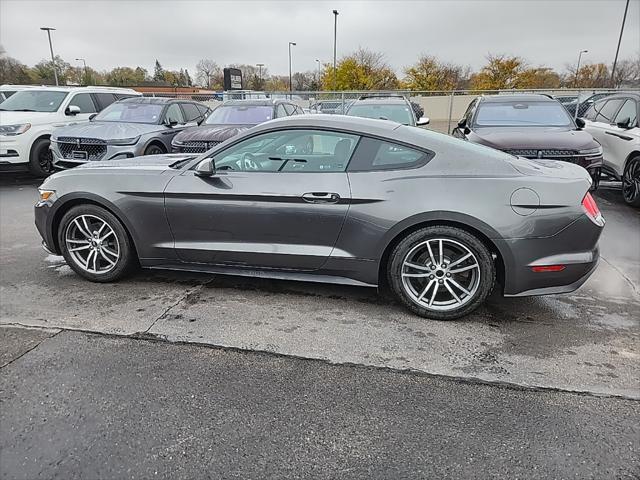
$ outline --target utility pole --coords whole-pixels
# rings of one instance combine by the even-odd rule
[[[318,86],[318,90],[321,90],[321,83],[320,85],[321,77],[321,64],[319,59],[315,59],[316,63],[317,61],[318,71],[318,80],[317,82]]]
[[[336,87],[336,77],[337,73],[336,72],[336,56],[337,48],[336,50],[337,34],[337,17],[339,13],[338,11],[334,9],[333,11],[334,17],[334,36],[333,69],[333,88],[335,91]]]
[[[578,87],[578,77],[580,65],[581,57],[583,53],[588,53],[588,50],[581,50],[579,53],[574,83],[574,88]],[[580,106],[580,90],[578,90],[576,100],[576,106],[574,114],[574,120],[577,119]]]
[[[259,63],[255,65],[259,67],[259,85],[260,89],[263,89],[262,84],[262,68],[264,65],[265,64]]]
[[[627,0],[626,3],[625,9],[621,26],[619,38],[618,42],[614,61],[612,69],[611,78],[611,86],[614,87],[614,77],[616,69],[619,52],[620,47],[622,38],[627,14],[629,5],[629,0]]]
[[[292,69],[291,50],[291,46],[296,46],[296,42],[289,42],[288,46],[289,50],[289,91],[292,91]]]
[[[52,62],[56,86],[59,86],[57,71],[54,54],[52,46],[51,34],[50,32],[57,29],[50,27],[42,27],[39,29],[46,31],[47,31],[48,39],[49,43]]]

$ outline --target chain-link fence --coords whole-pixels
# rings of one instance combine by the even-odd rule
[[[529,93],[543,94],[553,96],[563,103],[573,117],[577,108],[577,116],[581,116],[594,101],[607,95],[626,90],[597,89],[556,89],[482,90],[416,91],[401,90],[387,91],[309,91],[275,92],[238,91],[208,93],[203,92],[187,93],[145,93],[146,96],[154,96],[189,99],[202,102],[214,107],[227,100],[238,99],[285,99],[295,103],[310,113],[321,113],[338,114],[345,113],[354,101],[364,96],[403,96],[414,104],[414,111],[418,107],[424,111],[424,115],[430,119],[430,128],[447,133],[451,131],[454,125],[463,115],[469,104],[479,95],[503,95]]]

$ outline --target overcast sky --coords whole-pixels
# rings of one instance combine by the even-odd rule
[[[544,65],[562,70],[567,62],[575,63],[579,49],[588,49],[585,61],[612,64],[626,0],[499,0],[329,1],[242,1],[88,0],[60,1],[0,0],[0,42],[10,55],[29,65],[49,56],[46,34],[38,27],[50,26],[58,29],[52,33],[55,52],[74,65],[76,58],[84,57],[89,65],[99,70],[122,66],[142,66],[152,72],[156,57],[166,69],[188,68],[194,74],[198,59],[211,58],[222,67],[231,63],[264,63],[272,74],[286,74],[288,70],[288,41],[296,42],[293,52],[293,69],[302,71],[316,68],[315,58],[331,63],[333,52],[333,8],[338,10],[338,58],[361,46],[384,53],[388,63],[399,73],[422,53],[435,55],[444,60],[480,68],[488,52],[521,55],[533,66]],[[640,0],[631,0],[620,55],[623,59],[640,53]]]

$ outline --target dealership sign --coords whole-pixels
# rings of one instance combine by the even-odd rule
[[[223,71],[224,77],[223,82],[223,86],[225,91],[230,90],[242,90],[242,73],[240,69],[234,68],[224,68]]]

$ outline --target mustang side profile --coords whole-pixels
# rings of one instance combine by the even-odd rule
[[[62,255],[74,271],[90,281],[107,282],[122,278],[136,266],[371,286],[388,284],[401,302],[418,315],[435,319],[453,319],[469,313],[483,303],[498,281],[505,296],[553,294],[573,291],[583,284],[595,269],[599,256],[597,243],[605,222],[589,192],[591,179],[583,168],[566,162],[528,160],[440,134],[388,121],[329,115],[302,115],[266,122],[224,142],[201,155],[160,155],[91,163],[50,176],[40,187],[40,200],[35,207],[35,222],[47,250]]]

